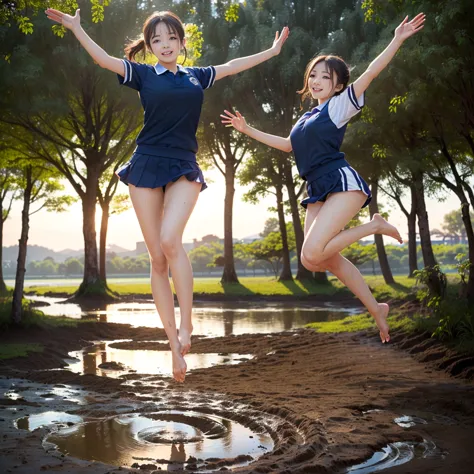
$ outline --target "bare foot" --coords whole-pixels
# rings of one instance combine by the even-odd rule
[[[389,331],[389,327],[387,322],[387,318],[389,310],[389,305],[385,303],[379,303],[378,306],[379,310],[377,315],[373,315],[380,332],[380,337],[383,344],[390,341]]]
[[[178,382],[184,382],[187,368],[187,365],[181,353],[181,347],[179,347],[177,351],[172,351],[173,378]]]
[[[193,328],[192,325],[190,329],[188,328],[180,327],[178,335],[178,338],[180,342],[181,346],[181,355],[184,356],[188,353],[189,353],[191,346],[191,336]]]
[[[389,223],[379,214],[375,213],[372,218],[372,222],[374,222],[376,226],[376,233],[385,235],[389,236],[393,238],[402,244],[403,240],[399,233],[398,229]]]

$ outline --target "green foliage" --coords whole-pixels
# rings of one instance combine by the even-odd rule
[[[16,20],[20,31],[25,34],[29,34],[33,33],[33,25],[28,17],[24,16],[18,16]]]
[[[233,3],[231,4],[230,4],[225,13],[225,20],[228,22],[232,22],[236,23],[239,18],[239,14],[240,4],[238,3]]]
[[[459,341],[461,342],[474,341],[474,309],[465,299],[449,298],[439,303],[435,309],[435,314],[439,319],[437,326],[432,335],[440,340],[451,341]]]
[[[193,66],[196,60],[198,60],[202,55],[202,51],[204,40],[202,32],[197,25],[193,24],[185,24],[185,31],[187,43],[188,57],[186,61],[185,66]]]
[[[14,2],[4,2],[0,8],[0,26],[5,25],[10,26],[12,21],[16,22],[19,31],[25,35],[32,34],[34,30],[34,26],[30,17],[43,13],[46,8],[54,8],[73,15],[78,7],[78,2],[74,0],[18,0]],[[95,24],[104,20],[105,7],[109,6],[110,0],[90,0],[92,15],[92,20]],[[52,25],[52,30],[56,36],[63,37],[67,30],[61,25]]]
[[[397,106],[404,104],[408,96],[408,92],[401,96],[397,96],[393,97],[390,101],[389,110],[389,112],[394,113],[398,112],[397,111]]]
[[[426,267],[421,270],[415,271],[414,275],[417,282],[426,285],[426,289],[420,290],[419,295],[419,300],[429,308],[436,310],[439,306],[444,297],[447,284],[447,279],[445,273],[444,274],[438,264],[432,267]]]
[[[457,295],[455,291],[449,291],[441,295],[434,293],[430,290],[430,286],[431,269],[416,272],[416,277],[428,287],[419,291],[418,296],[419,300],[423,303],[433,318],[437,321],[433,336],[441,340],[463,342],[474,342],[474,308],[465,297],[460,299],[459,296],[465,294],[468,273],[471,267],[471,262],[465,258],[465,255],[459,254],[456,258],[457,262],[456,266],[460,279]],[[441,279],[446,286],[446,276],[441,273]],[[435,268],[431,271],[439,271],[439,268]]]
[[[377,258],[377,253],[376,249],[375,244],[363,245],[357,242],[342,250],[341,254],[346,258],[352,263],[357,266],[361,265],[365,263],[373,260]]]
[[[223,255],[224,248],[222,243],[216,241],[208,244],[202,245],[189,251],[188,255],[194,270],[197,271],[204,271],[210,267],[215,266],[221,266],[222,262],[219,260]]]
[[[467,292],[468,280],[470,271],[472,271],[473,263],[467,258],[465,254],[458,254],[456,257],[456,262],[455,267],[461,279],[461,292],[460,296],[466,296]]]

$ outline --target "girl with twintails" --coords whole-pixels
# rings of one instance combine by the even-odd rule
[[[349,68],[340,57],[329,55],[318,56],[309,62],[305,72],[303,89],[299,91],[303,98],[311,98],[319,104],[300,118],[286,138],[268,134],[255,129],[247,124],[243,116],[238,111],[234,114],[226,110],[222,122],[267,145],[286,152],[294,152],[296,164],[300,175],[307,183],[308,198],[300,203],[306,208],[305,235],[301,258],[305,267],[311,271],[330,271],[356,295],[366,307],[377,323],[383,344],[390,341],[387,319],[389,308],[387,304],[377,302],[357,268],[340,254],[342,250],[357,241],[372,234],[384,234],[403,243],[398,230],[376,213],[370,222],[347,230],[342,230],[358,212],[370,202],[371,196],[370,189],[360,175],[350,166],[340,149],[348,121],[364,107],[364,93],[370,84],[390,62],[405,40],[423,28],[425,16],[421,13],[408,23],[408,17],[396,28],[394,38],[387,48],[372,62],[364,73],[353,83],[349,85]]]
[[[222,65],[205,67],[184,67],[177,63],[181,51],[185,51],[186,40],[183,24],[177,16],[170,12],[156,12],[147,18],[143,27],[143,37],[127,46],[125,50],[128,59],[120,59],[110,56],[90,38],[81,27],[79,10],[72,16],[50,8],[46,12],[48,18],[71,30],[82,45],[99,66],[117,73],[120,83],[138,91],[144,111],[144,125],[137,138],[137,147],[130,161],[117,171],[119,178],[128,185],[133,206],[137,216],[150,257],[151,265],[151,285],[154,301],[168,337],[172,354],[174,379],[183,383],[187,367],[184,356],[190,351],[192,327],[193,276],[191,265],[182,244],[182,234],[196,203],[199,193],[207,187],[202,173],[196,161],[197,144],[196,135],[203,99],[203,90],[212,86],[215,81],[248,69],[278,54],[289,33],[288,27],[282,30],[281,35],[277,32],[271,48],[252,56],[236,59]],[[170,267],[179,304],[181,319],[178,336],[175,319],[173,296],[168,276]],[[150,52],[159,60],[155,66],[135,62],[137,54]]]

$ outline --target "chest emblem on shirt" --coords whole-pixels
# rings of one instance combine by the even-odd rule
[[[190,82],[194,85],[198,86],[199,84],[199,82],[195,77],[191,76],[190,78]]]

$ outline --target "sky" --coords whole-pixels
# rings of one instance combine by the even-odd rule
[[[77,202],[66,212],[58,214],[43,210],[31,216],[28,244],[47,247],[57,251],[65,249],[83,249],[83,244],[81,203]],[[185,230],[183,238],[183,242],[192,242],[194,238],[199,239],[208,234],[214,234],[220,237],[224,237],[224,208],[225,182],[219,171],[211,170],[204,173],[210,187],[201,193],[197,204]],[[270,217],[277,217],[275,213],[271,213],[268,208],[275,205],[275,197],[271,195],[261,199],[257,205],[243,202],[242,197],[246,189],[236,183],[233,224],[235,238],[242,238],[260,233],[263,229],[265,220]],[[114,244],[129,250],[135,249],[137,241],[142,241],[140,229],[132,208],[131,209],[121,214],[111,216],[109,222],[108,245]],[[434,198],[428,198],[427,205],[431,229],[442,227],[443,217],[446,213],[459,208],[459,201],[452,193],[446,195],[446,201],[440,202]],[[17,202],[13,207],[9,218],[4,225],[4,247],[17,245],[21,230],[21,203]],[[382,202],[390,213],[390,222],[399,227],[402,237],[406,238],[406,218],[393,201],[381,198]],[[100,207],[96,216],[98,235],[100,226]],[[119,192],[127,192],[127,187],[120,183]],[[292,218],[287,216],[288,222]]]

